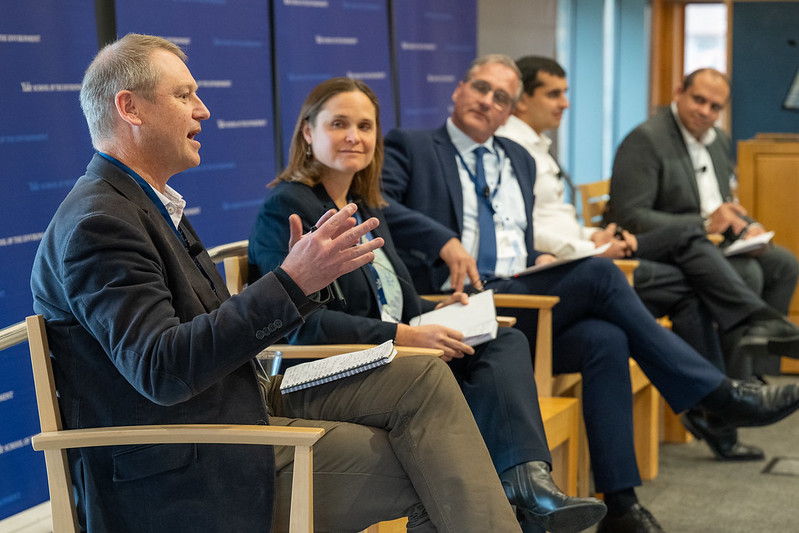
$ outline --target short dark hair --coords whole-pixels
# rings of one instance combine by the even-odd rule
[[[695,80],[696,76],[704,72],[708,72],[718,78],[722,78],[728,87],[731,87],[730,82],[726,75],[722,73],[716,69],[708,67],[704,67],[706,68],[701,68],[694,71],[685,76],[683,80],[682,86],[682,90],[684,91],[691,87]]]
[[[535,89],[543,84],[538,78],[538,72],[542,71],[557,77],[566,78],[566,72],[557,61],[547,57],[531,55],[522,57],[516,60],[516,64],[521,73],[522,84],[524,93],[529,95],[533,95]]]

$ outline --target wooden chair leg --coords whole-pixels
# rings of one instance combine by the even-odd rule
[[[658,473],[659,448],[659,394],[654,386],[650,384],[639,391],[635,394],[633,407],[635,447],[639,471],[642,479],[647,480],[654,479]]]
[[[687,443],[693,441],[693,436],[686,430],[681,421],[679,416],[672,410],[661,396],[660,402],[661,418],[661,427],[660,438],[662,442],[681,444]]]

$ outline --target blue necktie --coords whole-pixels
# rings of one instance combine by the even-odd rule
[[[496,237],[494,220],[490,197],[490,191],[486,181],[483,163],[483,155],[489,150],[485,147],[479,146],[474,151],[476,157],[475,170],[475,184],[477,195],[478,210],[479,240],[477,266],[479,274],[484,277],[489,277],[493,276],[496,264]]]

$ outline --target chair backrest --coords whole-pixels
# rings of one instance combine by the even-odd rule
[[[597,227],[601,225],[607,202],[609,199],[610,183],[610,179],[578,185],[581,198],[583,222],[586,227]]]
[[[231,295],[238,294],[248,284],[248,272],[249,268],[247,254],[227,257],[223,261],[226,285],[228,290]]]
[[[223,263],[226,286],[231,295],[239,293],[248,284],[249,268],[247,256],[248,240],[243,240],[214,247],[208,250],[211,259],[216,263]]]
[[[102,446],[180,443],[279,445],[294,447],[294,467],[289,524],[290,531],[312,532],[313,512],[312,446],[325,433],[323,428],[267,426],[253,426],[222,424],[132,426],[63,430],[44,320],[40,314],[26,318],[26,322],[40,421],[42,432],[32,438],[33,449],[44,451],[51,502],[53,533],[78,533],[79,526],[66,452],[67,448]]]
[[[61,431],[62,425],[52,366],[48,341],[46,335],[44,319],[40,314],[26,318],[27,332],[41,429],[42,433]],[[69,470],[66,451],[62,449],[44,450],[52,511],[54,533],[79,531],[78,518],[73,495],[71,477]]]

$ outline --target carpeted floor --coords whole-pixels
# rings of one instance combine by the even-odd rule
[[[764,428],[748,428],[739,430],[739,441],[760,446],[766,453],[766,461],[734,463],[716,461],[703,441],[679,445],[661,444],[659,474],[655,480],[645,482],[637,491],[641,503],[650,510],[668,533],[712,533],[799,532],[799,412],[778,423]],[[799,375],[768,378],[770,383],[799,383]]]

